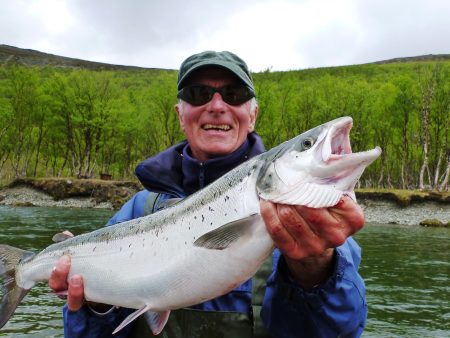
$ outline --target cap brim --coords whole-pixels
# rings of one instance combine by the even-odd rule
[[[253,89],[253,84],[251,80],[245,72],[241,68],[237,67],[233,64],[227,62],[223,62],[217,61],[213,62],[209,60],[210,61],[204,62],[200,62],[183,75],[183,77],[179,79],[178,86],[178,90],[180,90],[184,87],[185,83],[192,74],[193,73],[198,70],[205,67],[212,66],[212,67],[217,66],[225,69],[229,71],[235,75],[246,85]]]

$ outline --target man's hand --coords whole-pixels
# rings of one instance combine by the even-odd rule
[[[77,311],[81,308],[84,303],[84,291],[82,278],[78,275],[73,275],[68,281],[68,276],[70,269],[70,264],[71,264],[69,256],[62,256],[59,260],[52,272],[50,278],[48,282],[49,287],[57,293],[67,291],[67,306],[70,311]]]
[[[364,224],[364,216],[361,208],[348,197],[344,197],[337,205],[329,208],[310,208],[303,206],[296,206],[276,204],[261,199],[261,213],[268,231],[274,242],[283,255],[293,277],[305,288],[311,288],[324,281],[330,276],[333,265],[334,249],[344,243],[347,238],[362,228]]]

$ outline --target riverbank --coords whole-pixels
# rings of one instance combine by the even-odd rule
[[[117,209],[143,187],[139,183],[132,181],[112,181],[92,179],[55,178],[35,179],[24,178],[16,180],[0,190],[0,205],[19,206],[90,208]],[[365,213],[367,223],[417,225],[426,220],[436,220],[443,225],[448,225],[450,221],[450,193],[425,192],[419,191],[362,189],[356,191],[357,198]],[[428,222],[431,227],[432,222]]]
[[[25,178],[21,179],[17,179],[5,187],[0,189],[0,205],[25,206],[60,207],[89,208],[118,209],[132,196],[143,187],[138,183],[133,181],[115,181],[95,179],[53,178],[43,178],[39,179]]]

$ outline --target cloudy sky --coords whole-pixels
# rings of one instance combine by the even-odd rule
[[[197,0],[0,0],[0,43],[75,58],[116,64],[175,69],[188,55],[205,50],[230,50],[244,58],[252,71],[298,69],[366,63],[398,57],[416,56],[426,54],[450,54],[450,0]]]

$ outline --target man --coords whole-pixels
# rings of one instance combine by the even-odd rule
[[[335,207],[317,209],[277,204],[261,200],[260,207],[267,229],[277,248],[273,256],[273,270],[268,279],[262,304],[261,316],[265,330],[258,327],[259,320],[252,302],[252,281],[248,281],[228,294],[188,309],[173,311],[162,336],[247,337],[265,335],[264,330],[274,337],[358,337],[363,330],[367,313],[364,284],[357,272],[360,260],[360,249],[350,236],[363,227],[364,218],[361,208],[346,196]],[[254,130],[258,112],[251,75],[244,61],[233,53],[208,51],[191,56],[181,65],[178,77],[179,101],[175,108],[187,140],[164,151],[138,165],[136,173],[146,190],[138,193],[110,220],[109,224],[126,221],[158,210],[168,199],[185,197],[202,188],[249,158],[255,156],[264,150],[261,140]],[[53,271],[49,284],[55,291],[68,290],[68,298],[64,311],[65,337],[110,337],[113,329],[129,314],[131,310],[84,302],[82,277],[74,275],[66,282],[70,266],[70,257],[63,257]],[[144,336],[132,323],[114,337]]]

